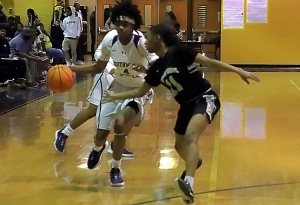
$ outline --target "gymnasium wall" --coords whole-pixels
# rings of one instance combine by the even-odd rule
[[[268,18],[267,23],[246,23],[246,0],[245,0],[244,21],[245,22],[244,29],[223,29],[222,25],[221,44],[221,60],[231,64],[258,64],[281,65],[300,65],[300,15],[298,14],[300,6],[300,0],[268,0]]]
[[[52,19],[54,3],[53,0],[6,0],[2,0],[1,3],[2,4],[4,8],[3,10],[6,15],[9,16],[8,10],[9,8],[13,8],[13,15],[19,15],[23,24],[27,21],[27,9],[30,8],[34,9],[37,14],[41,20],[43,24],[44,24],[47,31],[50,31],[50,24]]]

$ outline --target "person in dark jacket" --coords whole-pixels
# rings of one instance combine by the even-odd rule
[[[56,6],[54,9],[53,20],[52,18],[51,24],[51,28],[50,37],[53,41],[53,48],[60,49],[62,49],[62,43],[64,39],[63,31],[60,26],[60,22],[63,22],[63,20],[65,17],[64,13],[62,13],[63,11],[61,8],[61,7]]]
[[[95,11],[93,11],[90,16],[90,26],[91,42],[91,50],[92,60],[94,60],[95,47],[96,41],[96,18]]]
[[[7,17],[2,10],[3,10],[3,6],[4,5],[0,4],[0,23],[7,23]]]
[[[8,81],[8,88],[26,88],[25,81],[25,74],[26,68],[24,64],[16,58],[10,53],[10,46],[8,41],[6,37],[6,29],[8,28],[0,27],[0,64],[2,68],[1,69],[4,75],[0,75],[5,77],[5,79],[3,79]]]

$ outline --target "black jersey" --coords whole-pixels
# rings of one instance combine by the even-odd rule
[[[176,101],[180,104],[184,104],[200,96],[211,88],[211,84],[205,79],[203,77],[202,73],[198,70],[196,65],[194,62],[198,52],[184,44],[178,44],[169,48],[165,56],[155,61],[149,69],[146,77],[145,78],[146,83],[147,83],[153,87],[157,87],[158,85],[162,84],[170,90],[172,94]]]

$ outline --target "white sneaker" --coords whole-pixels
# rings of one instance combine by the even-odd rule
[[[71,66],[73,64],[69,61],[67,61],[66,64],[67,66]]]
[[[84,65],[86,64],[82,61],[79,61],[75,64],[80,65]]]

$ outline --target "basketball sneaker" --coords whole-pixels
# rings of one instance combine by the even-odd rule
[[[62,128],[61,130],[57,130],[55,133],[54,147],[56,151],[61,152],[59,153],[64,153],[65,149],[66,139],[67,141],[68,136],[66,135],[62,132],[63,130]]]
[[[202,159],[200,158],[199,158],[197,166],[197,170],[198,169],[201,167],[202,163]],[[183,173],[182,173],[180,178],[183,180],[184,180],[186,175],[186,171],[184,169]]]
[[[134,157],[134,153],[130,151],[126,148],[124,148],[122,155],[124,157]],[[111,141],[110,145],[107,151],[108,153],[112,154],[113,152],[113,141]]]
[[[101,157],[103,153],[106,149],[108,146],[108,142],[106,141],[104,145],[102,147],[100,151],[97,151],[93,148],[88,158],[87,165],[88,168],[90,169],[94,169],[99,165]]]
[[[182,197],[183,200],[185,204],[193,204],[194,202],[194,194],[192,189],[188,181],[186,180],[184,180],[180,178],[176,178],[174,181],[175,185],[181,193]]]
[[[110,178],[111,186],[116,187],[124,186],[124,182],[121,175],[121,172],[119,168],[111,168],[110,173]]]

